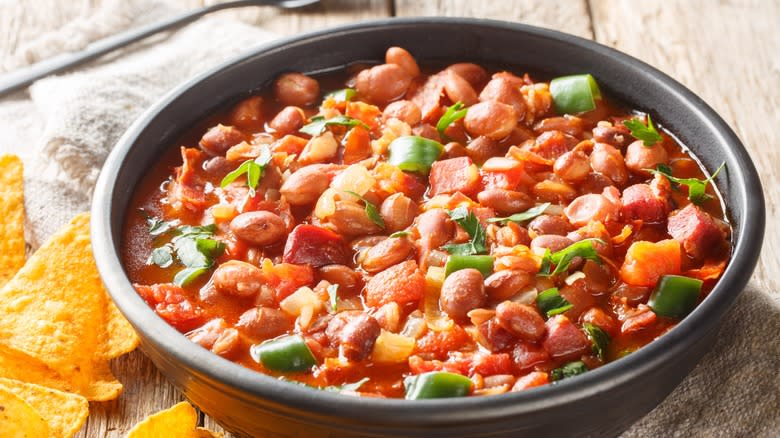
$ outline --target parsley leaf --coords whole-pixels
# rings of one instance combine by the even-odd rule
[[[360,199],[364,203],[365,207],[365,211],[370,220],[383,229],[385,228],[385,224],[383,218],[379,213],[375,205],[362,196],[353,191],[344,191],[347,193]]]
[[[446,129],[453,123],[466,115],[468,109],[464,108],[464,104],[459,101],[448,108],[439,120],[436,126],[436,128],[442,139],[449,141],[449,137],[445,133]]]
[[[597,252],[593,246],[593,241],[605,243],[599,239],[591,238],[593,239],[584,239],[554,253],[550,253],[548,249],[544,255],[542,260],[542,264],[540,268],[539,275],[544,276],[553,276],[558,274],[567,270],[572,260],[577,257],[582,257],[586,259],[601,263],[601,259]],[[555,264],[555,269],[550,268]]]
[[[408,231],[398,231],[394,233],[393,232],[390,236],[389,234],[389,238],[400,238],[409,236],[412,234]]]
[[[454,210],[448,212],[451,218],[466,231],[471,238],[469,242],[460,244],[450,244],[441,247],[452,255],[470,255],[483,253],[487,251],[486,244],[486,234],[484,228],[474,214],[465,207],[459,207]]]
[[[636,119],[627,120],[623,121],[623,125],[627,127],[631,131],[631,135],[637,139],[643,141],[644,145],[648,147],[652,146],[663,139],[653,124],[649,113],[647,116],[647,125]]]
[[[346,126],[346,127],[351,128],[359,125],[367,129],[369,129],[367,125],[361,121],[357,119],[342,115],[339,115],[326,120],[324,116],[315,116],[311,118],[309,123],[302,127],[299,131],[312,136],[316,136],[322,133],[327,126],[334,125]]]
[[[550,373],[550,377],[553,382],[559,381],[568,378],[576,376],[584,373],[588,371],[587,366],[581,361],[574,361],[566,364],[559,368],[553,369]]]
[[[544,213],[544,212],[551,204],[547,202],[531,208],[523,212],[517,213],[512,215],[508,217],[498,218],[491,218],[487,220],[489,223],[502,222],[521,222],[529,220],[534,218]]]
[[[658,165],[656,169],[643,169],[653,174],[662,174],[673,184],[680,185],[684,185],[688,187],[688,197],[691,202],[697,205],[713,198],[712,196],[706,193],[706,187],[720,172],[725,167],[725,160],[709,178],[702,180],[695,178],[678,178],[671,175],[671,167],[664,165]]]
[[[346,102],[351,100],[356,94],[356,90],[349,88],[343,88],[345,89],[336,90],[326,94],[324,98],[331,98],[337,102]]]
[[[330,305],[333,312],[337,312],[338,289],[338,284],[332,284],[327,287],[327,291],[329,296]]]
[[[548,318],[555,315],[565,312],[573,307],[573,305],[560,295],[558,288],[553,287],[542,292],[537,295],[536,302],[537,306]]]
[[[220,186],[224,188],[242,175],[246,175],[247,185],[249,188],[249,195],[254,198],[257,186],[264,173],[265,167],[269,164],[272,159],[272,155],[270,150],[267,146],[263,146],[259,156],[253,160],[248,160],[244,162],[237,168],[233,171],[227,174],[221,181]]]
[[[596,325],[589,323],[585,323],[583,326],[587,335],[593,344],[592,348],[594,353],[601,359],[603,360],[605,356],[607,347],[611,340],[610,336],[606,332]]]
[[[149,234],[153,236],[158,236],[163,234],[167,232],[171,229],[173,225],[169,222],[159,218],[147,215],[147,224],[149,228]],[[141,210],[145,215],[146,211]]]
[[[166,245],[156,248],[152,252],[150,256],[147,261],[148,265],[154,264],[162,268],[166,268],[173,264],[173,250],[170,245],[166,244]]]
[[[148,264],[154,264],[162,268],[172,267],[175,258],[184,268],[176,273],[172,282],[180,286],[185,286],[210,269],[213,265],[215,258],[222,254],[225,248],[225,243],[212,238],[216,230],[216,225],[196,226],[185,225],[174,229],[175,235],[170,242],[154,249],[147,261]]]

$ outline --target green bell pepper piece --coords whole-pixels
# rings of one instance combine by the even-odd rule
[[[251,356],[256,362],[260,363],[266,368],[273,371],[288,372],[306,371],[316,364],[316,360],[303,338],[299,335],[290,335],[266,341],[260,344],[253,345],[250,349]]]
[[[437,160],[443,151],[443,145],[433,140],[417,136],[403,136],[392,141],[389,146],[389,157],[388,162],[405,171],[428,173],[433,162]]]
[[[444,372],[429,372],[408,377],[404,380],[405,392],[405,398],[409,400],[460,397],[468,395],[471,389],[472,382],[469,378],[459,374]]]
[[[489,275],[493,272],[494,257],[487,255],[450,255],[445,265],[445,277],[456,271],[463,269],[472,268],[479,270],[485,277]]]
[[[576,114],[586,112],[595,109],[596,105],[595,101],[601,98],[601,94],[598,86],[594,78],[589,74],[582,74],[555,78],[550,83],[550,91],[555,105],[556,111],[560,114]]]
[[[697,279],[676,275],[666,275],[661,278],[649,299],[648,304],[654,311],[658,315],[675,318],[681,318],[688,314],[695,308],[701,289],[703,282]]]

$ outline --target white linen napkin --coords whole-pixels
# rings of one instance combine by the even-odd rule
[[[67,74],[40,80],[27,91],[0,100],[0,152],[17,153],[25,162],[25,172],[28,243],[34,248],[78,212],[88,210],[93,185],[103,162],[116,141],[133,120],[164,93],[180,82],[253,46],[272,39],[274,35],[255,27],[223,18],[206,18],[175,33],[154,38]],[[686,436],[693,437],[771,436],[780,430],[780,305],[754,281],[742,295],[723,323],[717,343],[700,364],[660,406],[625,433],[624,437]],[[165,4],[151,0],[108,1],[92,16],[81,18],[62,28],[40,36],[9,59],[0,60],[2,66],[20,66],[66,50],[77,50],[95,39],[173,13]]]

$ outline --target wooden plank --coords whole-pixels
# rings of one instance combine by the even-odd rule
[[[490,1],[448,0],[395,0],[395,15],[400,16],[454,16],[480,18],[486,18],[509,21],[515,21],[561,31],[588,38],[592,38],[591,25],[586,0],[512,0]]]

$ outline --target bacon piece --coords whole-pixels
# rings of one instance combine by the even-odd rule
[[[626,188],[623,192],[621,200],[622,204],[621,213],[624,220],[640,220],[650,223],[659,223],[665,220],[669,210],[669,205],[668,201],[657,196],[651,186],[647,184],[636,184]]]
[[[348,265],[351,261],[352,254],[343,238],[334,232],[314,225],[302,224],[295,227],[288,237],[284,250],[283,261],[289,263],[309,265],[315,268],[332,264]]]
[[[693,204],[689,205],[669,216],[668,229],[669,234],[682,244],[687,253],[697,258],[706,255],[709,250],[715,247],[725,239],[725,234],[710,215]]]
[[[542,344],[552,358],[564,360],[573,359],[583,354],[591,347],[591,343],[583,332],[564,315],[557,315],[547,320],[547,334]]]
[[[542,364],[550,360],[550,354],[542,347],[532,343],[520,342],[515,347],[512,352],[512,358],[517,370],[522,372],[530,369],[537,365]]]
[[[445,194],[458,192],[462,192],[468,194],[474,193],[479,190],[481,182],[479,172],[477,168],[467,156],[433,162],[429,177],[431,189],[431,195]]]

